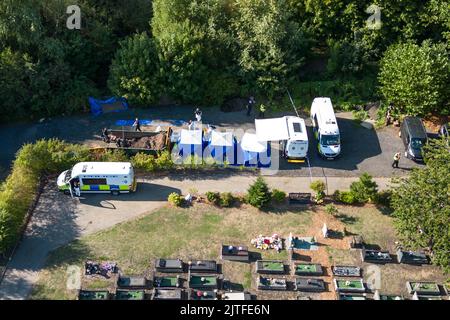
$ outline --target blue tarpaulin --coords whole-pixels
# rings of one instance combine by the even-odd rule
[[[269,168],[271,165],[271,147],[269,142],[262,142],[257,140],[257,136],[254,134],[245,133],[241,141],[237,146],[236,159],[236,165],[243,165],[247,167]]]
[[[204,151],[204,160],[208,162],[208,158],[217,164],[226,164],[234,165],[236,161],[236,153],[237,143],[236,139],[231,132],[222,132],[212,131],[210,136],[208,140],[208,144]]]
[[[91,113],[95,116],[102,115],[100,114],[111,112],[118,112],[123,111],[128,109],[128,103],[125,98],[112,97],[105,100],[101,100],[93,98],[94,97],[89,97],[89,102],[91,109]]]
[[[144,120],[139,119],[140,125],[145,125],[162,126],[160,127],[173,125],[174,126],[182,126],[186,124],[186,122],[182,120],[164,120],[164,122],[152,120],[150,119],[142,119]],[[132,126],[135,120],[131,120],[117,120],[115,124],[117,126]]]

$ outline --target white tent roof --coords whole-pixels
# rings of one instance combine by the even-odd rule
[[[289,135],[287,123],[285,116],[280,118],[262,119],[255,119],[255,124],[257,138],[261,141],[276,141],[285,140],[289,139]]]
[[[181,131],[180,140],[180,144],[202,145],[202,130],[190,130],[182,129]]]
[[[255,134],[245,133],[241,141],[241,146],[243,150],[253,152],[265,152],[267,149],[267,144],[268,143],[259,141],[257,135]]]
[[[224,146],[229,147],[233,146],[233,134],[230,132],[224,132],[212,131],[211,136],[211,145],[216,146]]]

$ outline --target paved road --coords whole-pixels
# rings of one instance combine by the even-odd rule
[[[187,176],[183,174],[173,174],[169,176],[147,180],[141,180],[138,186],[138,192],[117,197],[109,195],[90,195],[77,199],[73,199],[56,191],[52,184],[46,186],[44,193],[41,197],[23,239],[10,264],[4,279],[0,285],[0,299],[26,299],[31,291],[33,285],[38,279],[39,271],[44,265],[49,252],[82,236],[107,228],[150,212],[165,204],[168,194],[175,191],[187,194],[193,186],[201,193],[208,191],[237,192],[245,192],[250,184],[254,181],[256,175],[249,173],[235,175],[225,174],[201,175]],[[265,177],[270,186],[288,192],[308,192],[310,181],[307,177],[277,177]],[[328,181],[328,192],[332,193],[336,189],[347,189],[352,181],[357,180],[352,177],[342,178],[330,177]],[[380,189],[384,189],[390,183],[388,178],[379,178],[375,180],[380,185]]]
[[[404,149],[395,128],[386,128],[376,131],[367,129],[351,121],[351,113],[341,113],[337,115],[342,138],[342,157],[335,161],[328,161],[320,159],[317,154],[316,146],[310,126],[310,120],[306,119],[310,141],[309,151],[312,169],[314,176],[358,176],[363,172],[368,172],[375,177],[384,177],[406,174],[411,168],[419,165],[407,159],[401,159],[400,166],[404,169],[392,170],[391,165],[393,154]],[[39,123],[15,124],[0,126],[0,135],[2,139],[2,151],[0,155],[0,179],[4,177],[18,149],[26,142],[32,142],[38,139],[56,137],[72,142],[91,144],[95,141],[99,141],[98,136],[102,127],[112,127],[117,120],[132,119],[137,116],[141,119],[150,119],[160,121],[169,120],[187,120],[193,118],[192,108],[176,106],[145,109],[134,109],[119,113],[112,113],[95,117],[88,115],[54,118]],[[225,113],[213,108],[203,110],[203,123],[210,123],[225,129],[254,129],[254,117],[246,117],[244,112]],[[308,176],[309,173],[305,166],[281,163],[281,171],[278,175],[293,176]]]

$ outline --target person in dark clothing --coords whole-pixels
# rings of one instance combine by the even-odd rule
[[[249,99],[247,106],[247,116],[250,116],[251,113],[254,105],[255,105],[256,102],[253,96],[252,95]]]
[[[102,131],[102,140],[107,143],[108,143],[110,139],[109,140],[108,130],[107,128],[103,128]]]
[[[135,131],[143,132],[142,131],[140,125],[139,119],[137,118],[136,117],[134,124],[133,122],[133,127],[135,127]]]

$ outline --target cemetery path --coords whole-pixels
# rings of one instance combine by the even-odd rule
[[[185,195],[193,188],[202,193],[213,191],[244,193],[256,177],[252,174],[227,175],[223,176],[203,174],[199,176],[182,173],[161,177],[156,177],[152,179],[140,180],[137,192],[132,194],[124,194],[117,197],[103,194],[91,194],[78,198],[73,199],[55,190],[54,184],[50,184],[46,186],[20,244],[10,262],[4,278],[0,285],[0,299],[26,299],[30,293],[39,276],[39,272],[44,266],[49,252],[80,237],[111,227],[117,224],[149,213],[162,206],[166,205],[167,196],[173,192],[180,192]],[[271,188],[275,188],[288,192],[309,192],[310,179],[306,177],[290,177],[268,176],[266,180]],[[357,178],[348,178],[328,177],[328,193],[332,194],[336,189],[348,189],[350,185]],[[381,189],[385,189],[389,184],[389,178],[375,178]],[[315,233],[321,228],[323,221],[328,221],[329,217],[319,217],[314,227]],[[329,227],[333,228],[332,220]]]

